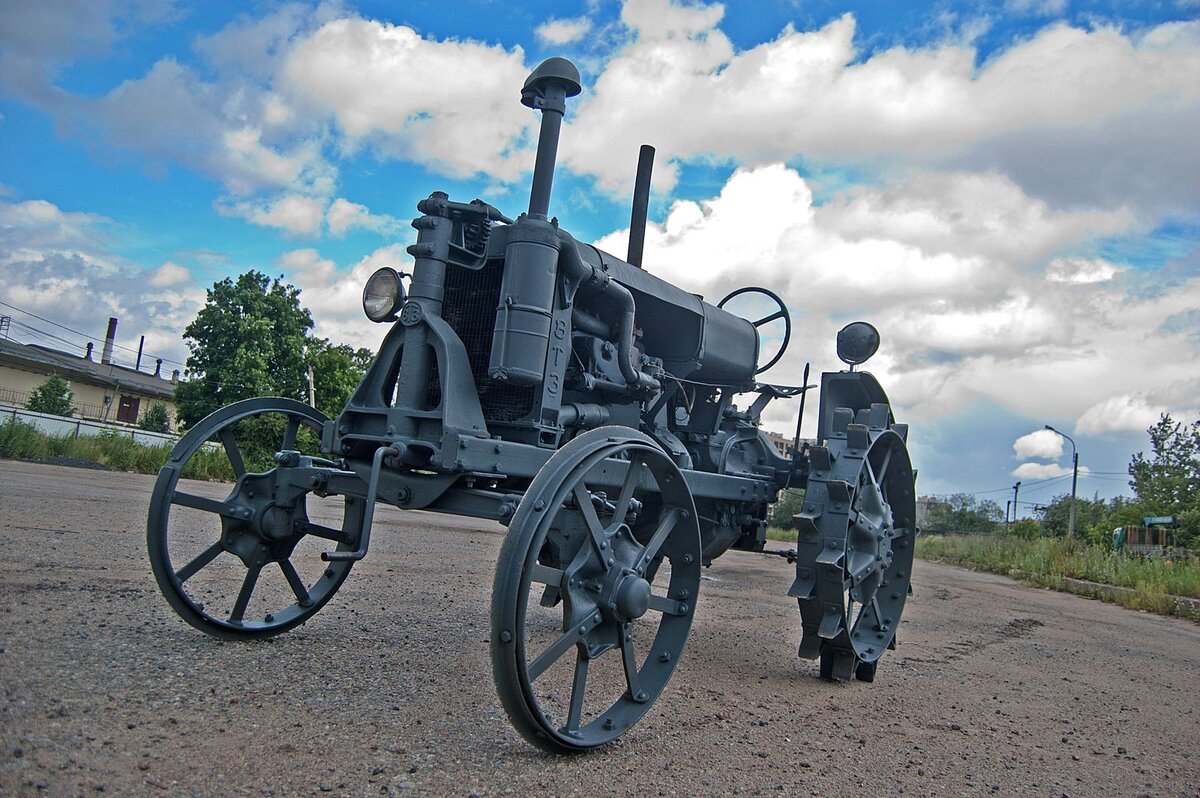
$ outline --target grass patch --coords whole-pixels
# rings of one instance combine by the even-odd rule
[[[172,447],[166,444],[144,445],[116,431],[106,432],[96,436],[48,436],[31,425],[11,419],[0,425],[0,458],[30,461],[43,461],[57,459],[75,460],[98,464],[115,470],[149,474],[156,474],[169,457]],[[187,478],[221,481],[233,481],[234,475],[227,457],[220,450],[212,451],[200,450],[189,462],[182,475]]]
[[[1144,558],[1116,554],[1102,547],[1056,538],[1026,540],[1000,535],[922,535],[917,542],[916,555],[924,559],[942,561],[1007,575],[1034,584],[1062,590],[1065,577],[1127,588],[1134,592],[1099,593],[1096,597],[1132,608],[1167,614],[1175,613],[1174,596],[1200,598],[1200,560],[1193,558]]]

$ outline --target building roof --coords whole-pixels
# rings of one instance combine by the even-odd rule
[[[56,373],[65,377],[111,388],[115,390],[123,388],[130,391],[167,400],[172,400],[177,382],[113,363],[106,364],[36,344],[25,344],[10,340],[0,339],[0,364],[43,373]]]

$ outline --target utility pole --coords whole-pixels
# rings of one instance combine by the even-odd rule
[[[1012,506],[1012,501],[1008,500],[1006,503],[1006,513],[1005,518],[1006,526],[1011,523],[1010,518]]]
[[[1014,495],[1012,502],[1013,512],[1013,517],[1014,523],[1017,519],[1019,508],[1017,499],[1019,490],[1022,483],[1019,481],[1013,485]]]
[[[1078,467],[1078,454],[1075,443],[1071,437],[1049,425],[1045,425],[1044,428],[1057,434],[1064,438],[1071,443],[1073,467],[1072,474],[1072,484],[1071,501],[1069,514],[1068,537],[1069,539],[1074,537]]]
[[[315,386],[313,365],[309,362],[307,370],[307,375],[309,394],[309,403],[311,407],[316,408]]]

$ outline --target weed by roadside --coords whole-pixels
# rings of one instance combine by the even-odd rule
[[[96,436],[48,436],[31,425],[13,419],[0,424],[0,458],[31,461],[71,460],[95,463],[115,470],[149,474],[156,474],[170,455],[171,445],[144,445],[116,431],[106,432]],[[234,477],[229,461],[223,452],[202,450],[191,459],[183,474],[185,478],[222,481],[232,481]]]

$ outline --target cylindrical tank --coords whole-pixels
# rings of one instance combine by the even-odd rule
[[[519,385],[539,385],[543,380],[550,329],[559,254],[557,238],[550,224],[530,219],[523,219],[515,225],[505,251],[505,269],[499,297],[489,367],[489,376]]]

